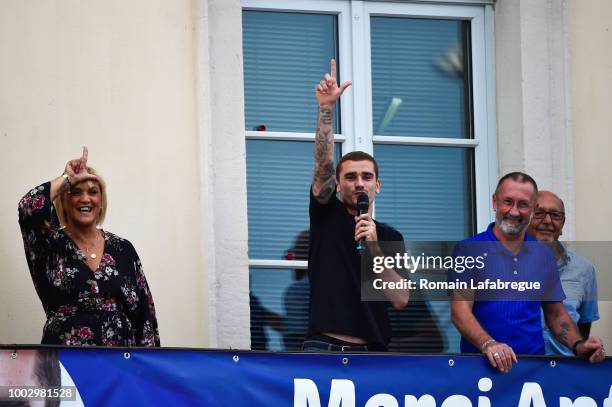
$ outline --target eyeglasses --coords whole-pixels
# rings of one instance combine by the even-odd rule
[[[536,210],[533,215],[535,219],[543,219],[548,215],[550,216],[551,220],[558,221],[559,221],[563,220],[565,216],[564,212],[554,211],[550,211]]]
[[[517,209],[524,212],[529,210],[532,208],[532,204],[527,201],[521,200],[520,200],[516,202],[512,199],[508,198],[501,200],[501,205],[504,207],[508,208],[512,208],[516,205]]]

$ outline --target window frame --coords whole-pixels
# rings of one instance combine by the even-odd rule
[[[474,221],[477,230],[485,230],[493,215],[490,201],[497,179],[497,148],[495,114],[495,91],[493,13],[491,0],[470,0],[402,2],[329,0],[242,0],[242,10],[331,14],[337,15],[338,33],[339,78],[344,81],[350,79],[357,84],[344,94],[340,107],[341,121],[341,134],[335,134],[335,141],[342,144],[342,154],[358,149],[373,154],[374,144],[450,147],[471,148],[474,152]],[[460,139],[450,138],[383,136],[373,134],[372,113],[371,41],[370,16],[417,18],[458,19],[470,21],[471,80],[473,138]],[[245,131],[245,139],[301,141],[315,141],[313,122],[313,133],[271,132]],[[307,261],[249,259],[249,268],[260,268],[284,269],[288,268],[307,269]]]
[[[338,54],[340,62],[339,69],[339,78],[352,78],[351,65],[342,61],[352,61],[350,46],[350,10],[347,1],[306,0],[294,1],[289,2],[276,0],[242,0],[242,10],[307,13],[336,15],[338,26]],[[342,131],[338,134],[334,134],[335,141],[343,144],[343,149],[346,148],[344,143],[348,142],[352,137],[353,109],[353,97],[351,92],[347,92],[344,96],[340,108],[341,121],[340,126]],[[314,141],[315,137],[314,130],[315,123],[313,121],[313,133],[288,132],[246,131],[246,139],[263,140],[302,141]],[[313,104],[315,99],[313,95]]]

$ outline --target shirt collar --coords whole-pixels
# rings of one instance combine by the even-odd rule
[[[557,244],[560,251],[560,256],[557,262],[558,266],[564,266],[568,264],[570,260],[571,254],[565,247],[565,246],[562,242],[558,241],[554,242]]]
[[[493,223],[490,223],[486,231],[488,237],[490,241],[498,241],[497,237],[496,236],[493,231],[493,228],[495,224],[495,222],[491,222]]]
[[[495,226],[495,222],[491,222],[488,227],[486,233],[490,241],[494,242],[498,242],[498,244],[493,244],[492,247],[499,252],[505,253],[514,256],[509,250],[504,247],[496,236],[493,230],[494,226]],[[524,252],[529,251],[529,245],[523,244],[519,253],[520,254]],[[530,236],[526,232],[525,234],[524,241],[535,241],[535,239]]]

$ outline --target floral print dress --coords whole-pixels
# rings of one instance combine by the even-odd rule
[[[60,227],[50,197],[50,181],[29,191],[20,201],[18,206],[20,226],[28,265],[36,291],[42,303],[47,319],[43,329],[42,343],[62,345],[141,346],[159,346],[160,342],[153,300],[136,251],[130,242],[106,231],[102,231],[104,238],[104,249],[98,268],[93,272],[87,264],[86,255]]]

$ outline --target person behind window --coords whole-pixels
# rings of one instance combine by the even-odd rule
[[[249,296],[250,304],[251,346],[251,350],[269,350],[268,336],[264,328],[269,327],[281,333],[284,331],[284,320],[282,316],[275,312],[263,306],[259,298],[250,292]]]
[[[283,295],[283,303],[285,310],[285,329],[283,333],[284,350],[299,350],[306,337],[308,326],[309,286],[307,275],[307,270],[297,268],[293,270],[293,281],[286,289]],[[294,240],[293,246],[286,252],[286,260],[308,261],[308,257],[310,234],[308,230],[303,230],[298,234]]]
[[[87,148],[83,148],[83,156],[66,163],[64,174],[32,189],[20,200],[18,206],[19,220],[27,262],[36,291],[42,303],[47,319],[43,329],[42,343],[64,345],[141,346],[159,346],[160,342],[153,300],[136,251],[130,242],[110,232],[98,228],[104,219],[107,209],[106,184],[93,168],[87,166]]]

